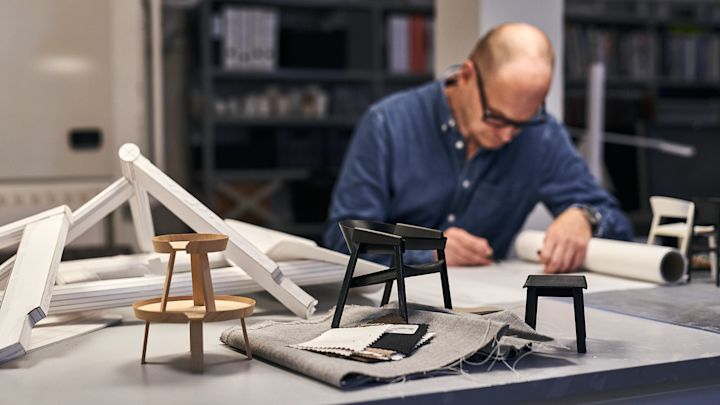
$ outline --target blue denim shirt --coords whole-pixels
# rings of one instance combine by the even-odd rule
[[[628,240],[632,238],[631,224],[619,209],[617,201],[599,186],[572,144],[564,127],[551,115],[543,125],[523,129],[512,142],[496,150],[480,150],[468,161],[465,142],[456,127],[442,87],[442,83],[438,81],[392,95],[373,105],[359,121],[334,190],[323,242],[331,249],[348,252],[337,222],[344,219],[364,219],[393,223],[400,222],[444,230],[454,225],[487,239],[497,258],[504,258],[515,235],[536,203],[543,202],[555,217],[574,204],[590,204],[603,214],[594,236]],[[407,252],[405,259],[408,263],[429,261],[432,252]]]

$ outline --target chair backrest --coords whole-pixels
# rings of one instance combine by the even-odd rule
[[[353,232],[355,228],[361,228],[384,232],[387,233],[394,234],[395,225],[386,223],[361,220],[344,220],[339,222],[339,225],[345,241],[349,251],[352,252],[353,236]]]
[[[653,196],[650,199],[650,203],[654,218],[657,217],[670,218],[685,219],[692,218],[694,211],[694,203],[689,201],[669,197]]]
[[[693,201],[695,205],[695,225],[713,225],[718,228],[720,228],[720,197],[693,197]]]
[[[650,203],[653,214],[653,217],[647,241],[648,244],[654,244],[657,236],[663,233],[659,231],[659,227],[663,218],[670,218],[682,220],[685,226],[682,237],[679,239],[680,244],[679,249],[684,255],[687,254],[687,248],[692,235],[692,231],[694,222],[694,216],[695,206],[693,202],[669,197],[657,196],[651,196]]]

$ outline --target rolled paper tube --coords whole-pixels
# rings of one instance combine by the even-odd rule
[[[585,259],[582,268],[588,271],[662,284],[675,283],[682,280],[685,274],[686,266],[686,261],[683,255],[676,249],[668,247],[596,238],[592,238],[589,242]],[[515,242],[515,249],[518,256],[525,261],[539,262],[539,251],[544,244],[545,232],[528,230],[520,233]]]

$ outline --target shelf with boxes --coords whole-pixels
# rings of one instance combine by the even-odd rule
[[[594,61],[604,61],[606,66],[606,88],[605,127],[607,131],[671,140],[703,148],[702,156],[709,150],[720,153],[720,130],[716,129],[717,106],[720,101],[720,2],[698,0],[662,0],[605,1],[567,0],[566,5],[565,59],[566,121],[572,127],[585,127],[586,74],[588,64]],[[686,179],[685,184],[668,184],[661,190],[683,190],[675,197],[688,198],[708,193],[707,184],[715,184],[720,178],[720,174],[707,172],[698,156],[691,159],[672,156],[655,151],[605,144],[606,165],[622,207],[636,218],[650,218],[647,196],[659,190],[655,185],[670,179],[660,171],[657,162],[670,162],[681,171]],[[637,233],[646,233],[648,223],[636,224]],[[692,174],[705,173],[703,180]]]
[[[332,188],[356,122],[371,104],[387,94],[432,80],[433,0],[294,0],[214,0],[201,3],[199,17],[201,58],[198,72],[200,95],[199,129],[190,137],[191,153],[197,188],[203,189],[202,198],[222,215],[243,219],[276,229],[296,230],[302,235],[318,239],[326,214]]]

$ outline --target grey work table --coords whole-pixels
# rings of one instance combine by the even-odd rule
[[[123,324],[43,348],[0,366],[0,404],[155,404],[330,403],[399,401],[417,403],[481,402],[494,403],[531,401],[559,403],[626,400],[656,402],[691,398],[696,403],[704,401],[717,403],[720,396],[720,335],[708,332],[587,308],[587,355],[575,353],[573,310],[570,301],[541,298],[538,310],[538,331],[555,337],[569,349],[529,356],[518,363],[515,372],[498,363],[489,373],[485,367],[466,368],[467,374],[427,378],[344,391],[257,359],[251,361],[219,342],[219,333],[236,322],[205,324],[205,373],[201,375],[189,373],[188,325],[151,325],[148,347],[148,365],[139,365],[144,324],[134,318],[129,308],[118,309],[124,316]],[[255,315],[248,319],[248,325],[267,319],[296,319],[267,294],[254,294],[259,304]],[[339,286],[314,286],[305,289],[321,301],[317,313],[323,313],[333,306]],[[376,305],[376,294],[351,296],[350,303]],[[523,316],[524,307],[520,302],[506,305]],[[472,269],[451,269],[451,283],[455,272],[461,272],[465,278]],[[484,273],[479,269],[476,276],[482,278]]]

